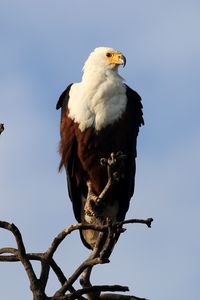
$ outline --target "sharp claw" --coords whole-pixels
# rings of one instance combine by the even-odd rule
[[[106,166],[107,164],[107,159],[106,158],[102,158],[100,159],[100,163],[102,166]]]

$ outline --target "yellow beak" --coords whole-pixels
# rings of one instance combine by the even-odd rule
[[[107,53],[107,57],[110,64],[123,65],[123,68],[126,64],[126,59],[124,55],[120,52],[111,52],[113,53],[109,53],[109,56]]]

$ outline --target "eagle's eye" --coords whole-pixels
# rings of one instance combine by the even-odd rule
[[[107,52],[106,55],[107,57],[111,57],[113,55],[109,52]]]

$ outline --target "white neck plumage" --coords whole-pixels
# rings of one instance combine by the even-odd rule
[[[69,96],[69,117],[79,124],[80,131],[83,131],[88,128],[92,126],[98,131],[104,128],[108,125],[113,123],[121,117],[126,108],[127,99],[126,94],[126,90],[125,86],[123,82],[123,78],[119,75],[116,68],[107,68],[106,72],[104,69],[97,68],[99,69],[90,66],[90,68],[84,68],[84,72],[81,83],[76,83],[72,85]]]

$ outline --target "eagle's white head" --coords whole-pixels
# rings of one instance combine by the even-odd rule
[[[117,72],[118,66],[121,65],[125,66],[126,62],[126,59],[124,55],[120,52],[112,48],[106,47],[99,47],[94,49],[94,50],[89,56],[84,65],[83,70],[84,73],[89,72],[96,70],[96,72],[105,72],[109,70],[113,70]]]
[[[122,53],[111,48],[105,47],[98,47],[89,56],[84,65],[82,82],[73,84],[70,90],[68,106],[69,108],[69,115],[71,119],[78,123],[81,131],[83,131],[89,127],[94,127],[98,131],[119,119],[125,110],[127,101],[126,90],[122,77],[118,73],[118,65],[126,65],[126,58]]]

